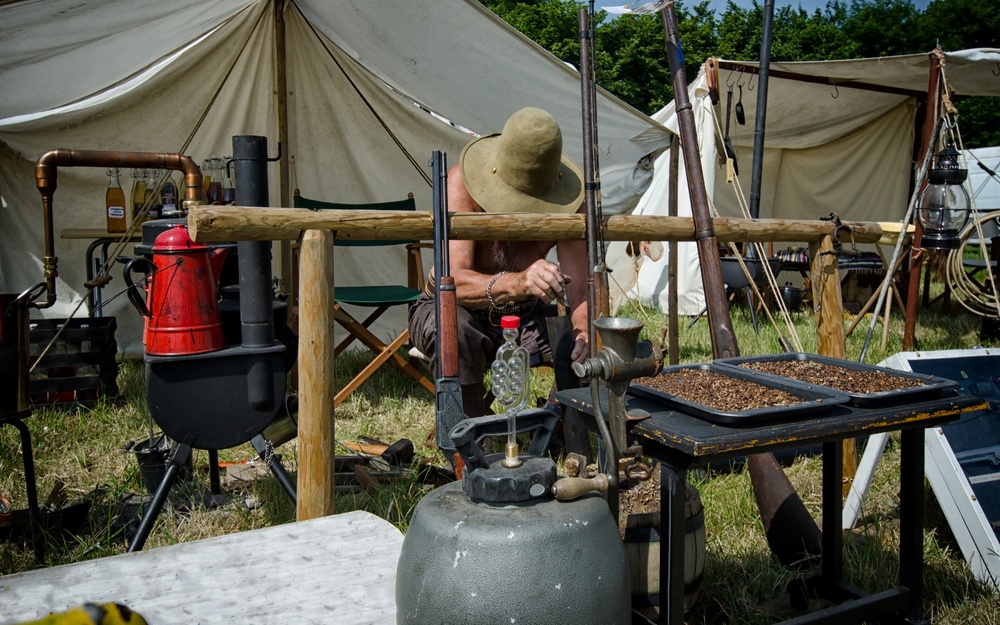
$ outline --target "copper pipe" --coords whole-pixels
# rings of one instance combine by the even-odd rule
[[[33,305],[38,308],[49,308],[56,302],[55,281],[58,274],[54,245],[53,208],[53,195],[57,186],[57,167],[95,167],[150,168],[176,170],[184,173],[184,201],[204,202],[202,173],[194,160],[187,156],[173,153],[133,152],[95,150],[77,150],[58,148],[46,152],[37,159],[35,169],[36,185],[42,196],[44,239],[43,274],[45,279],[47,295],[44,302],[37,302]]]

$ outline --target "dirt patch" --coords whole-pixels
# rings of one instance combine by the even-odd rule
[[[875,370],[857,370],[809,360],[772,360],[741,363],[740,366],[757,371],[773,374],[854,394],[869,394],[903,389],[924,385],[920,380],[891,374]]]
[[[654,464],[648,474],[648,479],[640,479],[645,476],[627,477],[619,483],[619,503],[620,515],[633,514],[642,514],[660,512],[660,471],[658,465]]]

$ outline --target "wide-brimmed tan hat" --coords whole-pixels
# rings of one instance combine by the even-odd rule
[[[503,131],[478,138],[466,145],[461,154],[459,164],[464,183],[471,196],[486,212],[501,213],[573,213],[581,206],[584,194],[583,171],[576,163],[562,152],[562,135],[558,123],[550,114],[539,108],[528,107],[515,112],[504,125]]]

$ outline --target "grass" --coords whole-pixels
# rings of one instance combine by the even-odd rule
[[[91,408],[64,410],[39,407],[27,421],[32,433],[39,492],[43,501],[62,484],[47,510],[71,511],[82,503],[90,503],[89,515],[70,530],[51,526],[45,537],[47,555],[44,562],[36,562],[29,541],[0,542],[0,575],[122,553],[128,547],[124,529],[144,491],[134,454],[126,449],[129,442],[147,439],[149,425],[145,403],[142,369],[138,363],[122,363],[119,382],[123,395],[116,401],[104,401]],[[774,620],[765,607],[797,574],[779,566],[770,557],[748,475],[740,470],[689,475],[700,491],[705,511],[708,542],[705,575],[691,621],[698,623],[768,623]],[[148,541],[149,548],[294,521],[295,509],[271,475],[223,487],[225,498],[208,498],[207,452],[195,450],[191,477],[176,486]],[[425,439],[435,416],[433,398],[422,388],[385,367],[336,409],[336,436],[342,442],[368,437],[390,442],[406,437],[414,443],[418,457],[440,458]],[[925,518],[925,609],[933,623],[1000,623],[1000,603],[996,593],[974,580],[928,487]],[[846,541],[845,572],[850,582],[875,591],[893,587],[897,567],[899,448],[891,442],[876,472],[855,538]],[[414,506],[428,488],[412,475],[372,494],[337,493],[337,512],[365,509],[390,521],[405,531]],[[979,344],[979,318],[963,313],[947,315],[933,309],[920,311],[917,330],[918,347],[923,350],[967,348]],[[19,510],[26,506],[20,456],[20,441],[14,428],[0,428],[0,492]],[[777,333],[764,322],[755,335],[745,307],[733,307],[731,313],[743,356],[780,352]],[[785,472],[815,518],[820,516],[820,460],[813,457],[796,459]],[[682,363],[710,361],[710,335],[706,318],[693,324],[682,317],[679,344]],[[881,325],[877,328],[865,362],[875,363],[900,350],[903,320],[897,312],[890,322],[887,347],[880,347]],[[644,337],[659,341],[667,320],[656,312],[632,305],[619,313],[645,322]],[[813,316],[803,311],[792,315],[805,352],[817,351]],[[847,340],[848,359],[857,359],[867,331],[866,321]],[[255,455],[249,444],[219,452],[221,461],[240,462]],[[278,448],[284,464],[294,476],[298,450],[294,439]],[[338,359],[338,375],[350,376],[364,359],[349,355]],[[536,396],[545,396],[552,375],[543,371],[534,372]]]

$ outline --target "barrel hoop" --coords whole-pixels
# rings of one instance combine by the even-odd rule
[[[659,542],[661,537],[658,525],[653,526],[626,528],[623,532],[623,537],[626,542]],[[684,526],[684,533],[689,534],[700,528],[704,528],[704,510],[700,510],[690,517],[685,519]]]

